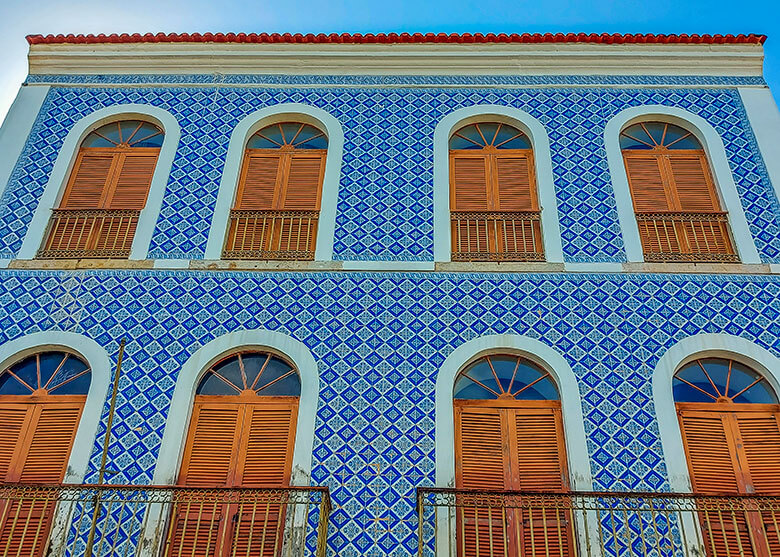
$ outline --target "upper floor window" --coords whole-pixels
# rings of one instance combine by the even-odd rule
[[[137,120],[126,120],[105,125],[90,133],[82,143],[59,207],[53,211],[44,243],[38,254],[41,258],[98,258],[125,257],[129,255],[140,212],[144,208],[164,136],[163,131],[155,124]]]
[[[450,196],[453,261],[544,261],[544,252],[541,234],[541,217],[535,181],[533,152],[529,138],[519,129],[503,123],[479,123],[465,126],[454,133],[450,140]]]
[[[315,246],[328,141],[324,132],[309,124],[292,122],[270,125],[255,133],[248,141],[223,253],[224,259],[309,260],[314,258]]]
[[[698,139],[690,132],[676,125],[660,122],[642,122],[630,126],[621,132],[620,143],[625,163],[641,240],[646,261],[688,261],[699,262],[738,261],[728,224],[728,214],[722,210],[704,149]]]

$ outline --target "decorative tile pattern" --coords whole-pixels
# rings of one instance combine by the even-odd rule
[[[126,103],[148,103],[171,111],[182,125],[182,137],[150,249],[150,258],[202,258],[231,131],[242,117],[258,108],[284,102],[304,102],[322,108],[340,120],[346,133],[334,246],[336,260],[392,260],[423,261],[432,259],[432,139],[436,123],[450,111],[476,104],[501,104],[521,108],[540,120],[549,131],[565,258],[570,261],[618,262],[625,259],[603,144],[603,129],[607,119],[625,107],[651,103],[678,106],[706,118],[721,134],[759,253],[765,261],[780,261],[780,233],[778,204],[735,89],[621,89],[609,88],[491,89],[329,88],[307,89],[257,88],[52,88],[3,197],[0,212],[0,257],[14,257],[68,129],[81,117],[105,106]]]
[[[313,483],[330,486],[334,504],[329,541],[332,556],[408,556],[415,548],[414,488],[434,482],[434,394],[437,371],[454,348],[478,336],[497,333],[516,333],[539,339],[564,355],[579,380],[595,489],[613,490],[664,490],[668,487],[652,402],[651,371],[667,348],[683,338],[703,332],[723,332],[744,337],[780,356],[780,278],[749,276],[451,274],[151,272],[147,271],[53,273],[0,270],[0,343],[38,330],[67,330],[91,337],[116,358],[120,337],[128,339],[108,468],[117,471],[110,482],[140,484],[150,482],[178,370],[194,351],[217,336],[239,329],[264,328],[289,334],[310,348],[319,366],[321,387],[313,453]],[[88,481],[94,481],[104,429],[97,434]]]

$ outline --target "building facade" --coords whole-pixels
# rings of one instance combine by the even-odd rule
[[[771,555],[780,551],[774,494],[780,494],[780,405],[780,113],[762,77],[762,36],[428,35],[103,35],[30,37],[30,72],[0,131],[0,324],[0,555],[110,555],[489,555]],[[115,401],[111,388],[123,339],[123,356]]]

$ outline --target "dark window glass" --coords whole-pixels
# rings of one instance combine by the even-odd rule
[[[730,359],[715,358],[697,359],[682,367],[675,375],[673,382],[674,398],[676,402],[720,402],[777,404],[778,400],[773,390],[767,381],[761,374],[745,365]]]
[[[523,400],[559,400],[559,392],[550,374],[534,363],[522,357],[507,355],[492,355],[481,358],[467,367],[456,380],[454,390],[454,398],[474,400],[508,399]]]
[[[300,396],[300,378],[295,368],[277,356],[268,353],[254,352],[243,352],[229,357],[219,362],[209,369],[199,383],[196,394],[205,395],[237,395],[248,392],[263,396]]]
[[[74,355],[62,352],[42,352],[24,358],[11,366],[0,374],[0,395],[29,395],[37,391],[37,394],[66,395],[87,395],[91,380],[91,373],[87,364]]]
[[[154,147],[158,148],[162,146],[164,135],[161,129],[155,125],[148,122],[133,120],[126,120],[107,124],[91,132],[82,143],[82,147],[92,148],[103,147],[112,148],[121,146],[128,147]]]
[[[453,150],[477,150],[489,147],[500,149],[530,149],[531,145],[527,136],[517,128],[506,124],[498,123],[480,123],[466,126],[456,131],[450,139],[449,148]]]
[[[645,122],[631,125],[620,133],[620,149],[646,149],[663,148],[675,150],[693,149],[698,150],[702,149],[701,144],[692,133],[681,127],[671,124],[659,122]]]
[[[252,149],[275,149],[284,147],[298,149],[327,149],[328,141],[324,133],[315,127],[308,124],[287,122],[271,125],[255,133],[248,141],[247,148]]]

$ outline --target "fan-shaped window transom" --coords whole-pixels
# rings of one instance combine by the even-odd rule
[[[299,396],[301,385],[299,375],[294,367],[276,355],[260,352],[240,352],[220,361],[209,369],[201,380],[196,391],[197,395],[229,395],[292,396]]]
[[[75,355],[68,353],[55,351],[34,354],[21,359],[0,373],[0,395],[87,395],[91,380],[91,371],[88,365]]]
[[[732,359],[716,358],[696,359],[682,367],[675,375],[673,382],[674,398],[676,402],[697,402],[758,403],[775,404],[779,402],[774,391],[766,379],[761,374],[749,367]]]
[[[550,373],[524,357],[511,355],[491,355],[482,357],[465,368],[455,382],[454,399],[487,400],[503,399],[526,400],[559,400],[558,390]]]

